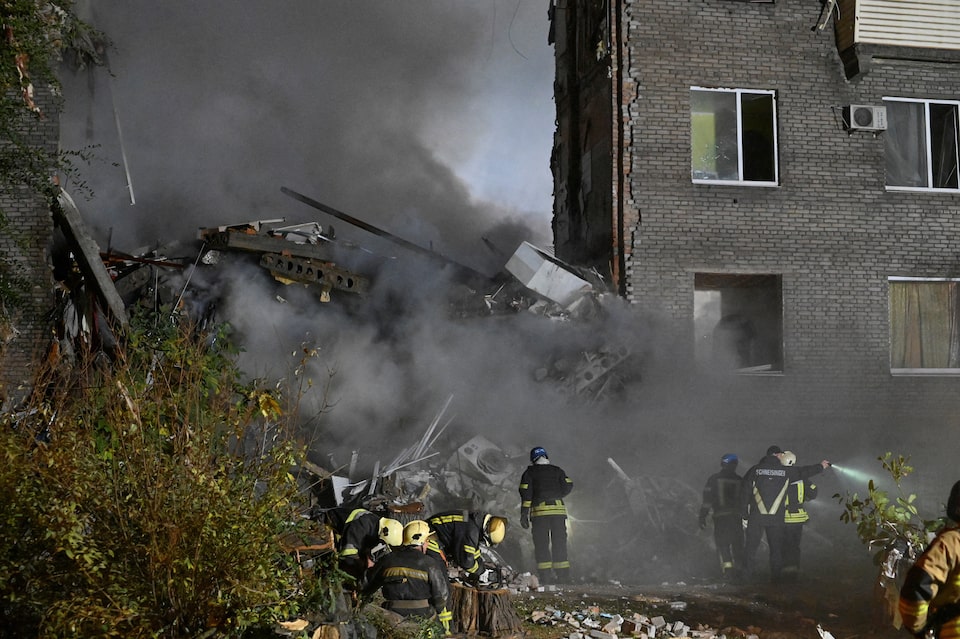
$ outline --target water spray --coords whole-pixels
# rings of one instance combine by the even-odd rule
[[[872,475],[867,472],[832,463],[828,466],[840,474],[859,483],[866,483],[872,479]]]

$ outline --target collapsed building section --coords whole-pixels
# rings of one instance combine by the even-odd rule
[[[285,221],[281,219],[250,222],[241,224],[199,229],[198,237],[209,250],[220,251],[230,250],[252,252],[260,255],[259,265],[265,269],[278,281],[285,284],[296,283],[317,286],[320,301],[329,303],[331,290],[362,295],[369,291],[369,279],[365,276],[338,266],[328,245],[334,238],[325,235],[321,226],[316,222],[289,226],[273,227],[269,225]]]

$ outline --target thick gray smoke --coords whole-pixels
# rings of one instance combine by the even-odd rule
[[[542,241],[548,240],[551,193],[549,159],[552,131],[552,52],[547,43],[546,3],[503,1],[478,3],[302,1],[278,3],[255,0],[241,2],[173,0],[161,3],[97,0],[78,11],[112,39],[108,68],[65,75],[64,148],[92,147],[97,160],[83,174],[96,198],[82,209],[105,237],[111,230],[115,246],[194,235],[195,228],[258,218],[316,219],[316,213],[279,193],[283,185],[466,262],[487,258],[478,239],[497,223],[520,222]],[[129,169],[135,205],[131,206],[125,168]]]
[[[676,499],[693,500],[723,452],[740,452],[748,467],[769,443],[796,447],[798,435],[783,425],[750,422],[749,404],[727,402],[728,378],[694,385],[654,315],[614,304],[602,325],[582,326],[526,314],[452,320],[447,306],[448,272],[280,193],[285,186],[487,274],[497,271],[523,239],[550,246],[553,52],[547,41],[547,0],[491,0],[453,3],[436,0],[242,0],[88,0],[79,13],[113,40],[106,68],[64,73],[63,148],[88,149],[96,159],[79,174],[94,194],[88,198],[75,180],[66,184],[102,246],[124,251],[195,237],[197,228],[261,219],[314,220],[376,253],[373,295],[349,311],[335,300],[322,305],[309,289],[279,286],[254,264],[197,271],[189,288],[218,298],[218,317],[233,324],[244,348],[243,365],[250,376],[289,377],[302,358],[302,346],[319,349],[303,376],[313,381],[302,408],[318,449],[344,462],[357,449],[367,465],[414,443],[450,396],[450,425],[442,443],[455,447],[479,433],[520,458],[534,445],[544,445],[578,483],[570,502],[583,524],[573,524],[575,563],[588,552],[575,535],[605,529],[623,541],[632,524],[609,520],[611,511],[630,514],[628,500],[608,458],[614,459],[631,477],[668,477]],[[573,357],[603,345],[624,345],[637,355],[639,384],[618,405],[573,402],[559,386],[536,379],[535,371],[559,356]],[[799,452],[809,464],[828,454],[811,444]],[[649,560],[658,550],[624,549]]]

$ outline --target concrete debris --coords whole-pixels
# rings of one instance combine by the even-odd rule
[[[392,256],[379,255],[355,243],[338,240],[335,231],[316,222],[288,225],[283,218],[259,219],[197,229],[196,245],[179,247],[175,244],[120,253],[111,247],[102,252],[85,229],[80,211],[66,192],[62,193],[54,216],[69,244],[69,255],[53,256],[63,264],[57,277],[63,296],[62,309],[69,307],[84,319],[81,328],[68,336],[76,342],[63,351],[103,350],[117,341],[115,336],[96,334],[124,328],[133,308],[145,308],[177,318],[189,318],[201,331],[216,321],[216,312],[223,294],[220,276],[238,264],[256,264],[267,277],[286,286],[305,287],[321,302],[341,303],[350,311],[367,302],[375,280],[395,263]],[[425,249],[293,191],[282,189],[285,194],[432,260],[438,269],[451,269],[454,281],[445,299],[447,313],[455,319],[477,318],[528,312],[553,320],[589,323],[610,314],[605,306],[619,300],[596,274],[559,261],[548,252],[524,241],[495,276],[487,276],[429,249]],[[620,343],[581,345],[561,341],[566,352],[557,352],[530,374],[535,380],[556,383],[574,401],[596,401],[617,395],[640,376],[630,364],[637,359],[627,345]],[[484,469],[470,479],[495,482],[500,468]],[[272,293],[263,301],[284,304],[293,297]],[[181,255],[169,256],[175,248]],[[389,473],[397,467],[387,464]]]
[[[519,280],[525,286],[548,300],[568,309],[593,289],[590,283],[574,274],[568,267],[551,255],[527,242],[523,242],[506,264],[505,269]]]
[[[724,639],[735,636],[744,637],[748,639],[758,639],[759,628],[750,627],[744,630],[732,627],[718,629],[699,625],[694,628],[680,620],[668,620],[661,616],[650,617],[640,613],[604,613],[596,606],[588,606],[574,611],[561,611],[551,605],[531,612],[527,620],[534,624],[558,627],[567,626],[572,630],[564,636],[568,639],[615,639],[623,637],[640,637],[644,639],[671,639],[688,637],[692,639]],[[822,639],[834,639],[831,634],[818,625],[817,629]]]

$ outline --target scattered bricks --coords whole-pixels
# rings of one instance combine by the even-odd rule
[[[618,639],[618,636],[616,634],[604,632],[599,630],[591,630],[589,636],[595,639]]]
[[[585,639],[583,633],[577,632],[573,632],[568,635],[568,639]]]
[[[658,616],[651,619],[651,622],[654,627],[659,629],[667,624],[663,616]]]
[[[544,611],[540,610],[536,610],[531,613],[530,618],[533,623],[540,623],[544,619],[548,617],[548,613]]]
[[[603,631],[611,634],[615,634],[621,631],[621,626],[624,621],[622,615],[617,614],[612,617],[610,621],[603,626]]]
[[[587,614],[591,615],[596,616],[600,615],[600,608],[597,606],[591,606],[587,608],[583,611]]]
[[[644,624],[644,631],[647,636],[651,639],[655,638],[657,633],[657,628],[652,623]]]
[[[628,619],[623,622],[621,626],[620,632],[623,634],[634,634],[641,628],[638,622],[632,619]]]
[[[673,623],[670,631],[674,636],[685,636],[685,628],[688,630],[682,622],[678,621]]]

